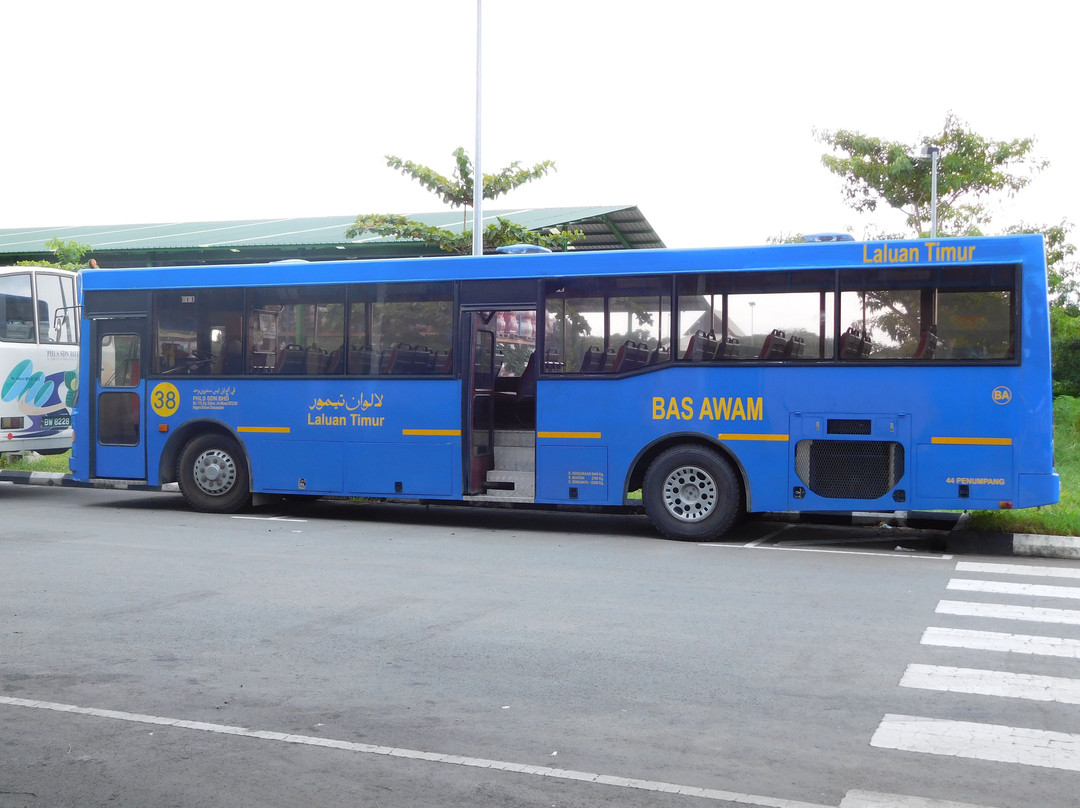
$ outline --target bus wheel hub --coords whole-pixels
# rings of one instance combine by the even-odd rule
[[[204,492],[211,495],[219,495],[230,490],[236,479],[236,471],[235,462],[231,456],[220,450],[212,450],[203,453],[195,460],[194,479],[199,488]]]
[[[663,491],[664,504],[669,513],[680,520],[692,522],[701,520],[709,515],[717,504],[717,490],[715,481],[703,469],[693,466],[683,466],[672,471],[666,479]]]

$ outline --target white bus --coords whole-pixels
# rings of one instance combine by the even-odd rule
[[[78,391],[79,324],[76,274],[52,267],[0,267],[0,453],[34,451],[43,454],[58,454],[70,450],[72,441],[71,412]]]

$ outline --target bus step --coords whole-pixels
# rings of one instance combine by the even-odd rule
[[[520,496],[531,497],[535,496],[535,474],[530,471],[519,471],[495,469],[488,472],[484,487],[494,492],[511,491]]]

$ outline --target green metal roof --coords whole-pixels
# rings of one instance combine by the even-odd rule
[[[345,239],[345,230],[355,222],[354,216],[254,220],[0,229],[0,264],[23,260],[38,260],[52,256],[45,243],[53,238],[90,245],[90,255],[102,266],[171,265],[190,263],[225,263],[293,258],[316,260],[443,254],[422,242],[400,241],[367,233],[355,239]],[[587,237],[573,245],[574,251],[654,248],[666,246],[636,206],[484,210],[485,222],[503,217],[532,230],[582,230]],[[432,213],[408,214],[409,218],[460,233],[464,226],[461,210]]]

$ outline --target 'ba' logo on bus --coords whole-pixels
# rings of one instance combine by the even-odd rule
[[[997,386],[992,392],[993,401],[998,404],[1003,405],[1010,403],[1012,398],[1012,393],[1009,387],[1003,386]]]

